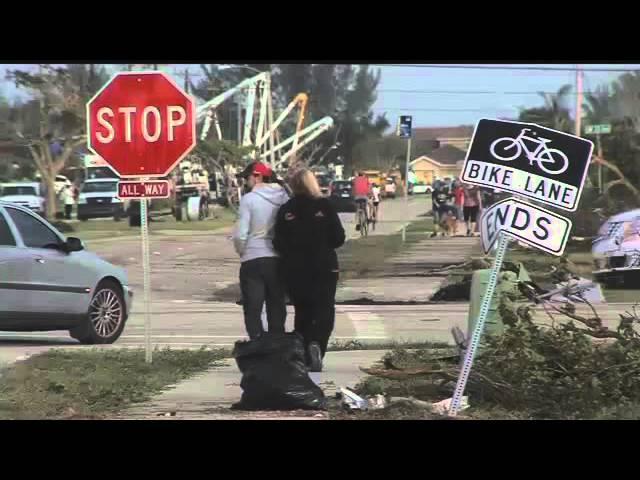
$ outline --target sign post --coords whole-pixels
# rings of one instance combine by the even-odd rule
[[[456,416],[460,406],[462,398],[480,340],[489,311],[490,306],[497,284],[498,276],[500,272],[509,241],[508,235],[503,234],[499,234],[499,241],[493,266],[491,270],[487,288],[480,308],[479,317],[475,325],[470,341],[467,346],[464,359],[454,392],[450,406],[449,415]]]
[[[576,211],[584,185],[593,149],[591,141],[536,125],[496,120],[483,119],[478,122],[463,166],[462,181],[484,187],[497,188],[569,211]],[[497,284],[501,268],[509,241],[513,238],[553,255],[562,255],[569,237],[572,224],[570,220],[543,208],[527,203],[516,198],[509,198],[493,205],[483,212],[480,223],[482,245],[486,255],[498,243],[495,259],[473,332],[468,332],[470,336],[459,376],[449,408],[449,413],[452,417],[457,415]]]
[[[611,134],[611,124],[600,124],[598,125],[590,125],[586,127],[585,132],[587,135],[596,134],[596,144],[598,156],[602,158],[601,134]],[[602,193],[603,181],[603,172],[602,165],[598,163],[598,185],[599,193]]]
[[[405,201],[408,201],[409,175],[409,168],[411,153],[412,129],[412,116],[400,116],[397,128],[397,134],[400,138],[404,138],[408,139],[407,146],[406,160],[405,167],[405,189],[404,193]]]
[[[150,268],[149,243],[149,238],[147,212],[147,199],[143,197],[140,201],[141,235],[142,245],[143,267],[143,273],[144,309],[145,313],[144,317],[145,333],[145,361],[152,364],[151,329],[151,300],[150,295],[151,291]]]
[[[90,151],[104,159],[118,175],[126,180],[119,183],[117,195],[121,198],[136,199],[140,201],[143,281],[143,294],[145,325],[145,362],[152,363],[151,326],[151,291],[148,218],[149,198],[169,198],[169,182],[158,178],[166,177],[175,167],[196,145],[195,103],[170,76],[162,72],[129,72],[117,73],[87,104],[88,146]]]

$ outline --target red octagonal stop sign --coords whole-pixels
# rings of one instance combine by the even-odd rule
[[[88,146],[91,151],[100,156],[122,177],[160,177],[168,175],[176,165],[196,145],[195,108],[193,100],[167,75],[161,72],[122,72],[115,75],[87,104]]]

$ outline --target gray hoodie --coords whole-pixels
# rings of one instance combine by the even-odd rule
[[[255,188],[249,193],[243,196],[240,203],[239,220],[233,239],[236,251],[241,257],[241,262],[245,262],[253,259],[278,256],[273,247],[272,243],[276,218],[279,208],[288,201],[289,197],[286,191],[279,184],[262,184],[262,186]]]

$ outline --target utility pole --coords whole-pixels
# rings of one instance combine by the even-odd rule
[[[242,106],[239,98],[237,97],[236,96],[237,118],[237,138],[238,146],[242,146],[242,134],[241,136],[242,128]]]
[[[407,150],[405,166],[405,185],[404,192],[405,202],[408,202],[409,172],[409,166],[411,159],[411,149],[412,137],[409,135],[407,145]],[[404,207],[407,208],[409,207]]]
[[[580,65],[576,65],[576,93],[577,91],[576,100],[575,135],[579,137],[581,136],[582,105],[583,101],[583,73]]]
[[[598,185],[599,193],[602,194],[603,192],[603,173],[602,164],[598,162]],[[602,148],[600,135],[599,132],[596,136],[597,155],[601,159],[603,154],[602,152]]]

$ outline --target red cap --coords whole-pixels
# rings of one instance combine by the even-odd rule
[[[256,162],[253,167],[253,174],[256,175],[261,175],[264,177],[269,177],[272,175],[272,171],[270,167],[269,166],[265,164],[260,162]]]
[[[242,172],[237,175],[237,177],[245,179],[251,175],[261,175],[264,177],[270,177],[273,173],[271,168],[266,164],[259,162],[253,162],[248,165],[245,168]]]

